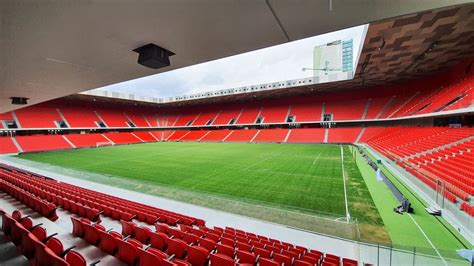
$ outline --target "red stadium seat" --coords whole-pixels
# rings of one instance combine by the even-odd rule
[[[188,246],[187,249],[187,256],[186,260],[189,262],[194,266],[206,266],[209,259],[209,254],[210,254],[208,250],[202,247],[198,246]]]
[[[118,247],[118,251],[116,255],[117,258],[122,261],[129,265],[134,265],[138,260],[139,256],[138,252],[138,248],[133,244],[129,242],[120,240],[117,241]]]
[[[226,255],[222,254],[211,254],[210,257],[210,263],[211,265],[226,266],[234,266],[235,264],[234,260],[230,257]]]
[[[107,232],[102,231],[98,231],[99,238],[99,242],[98,247],[104,252],[108,254],[114,255],[117,253],[118,249],[118,243],[120,240],[115,237]]]
[[[69,263],[70,266],[86,266],[87,264],[87,263],[83,256],[79,253],[73,250],[72,250],[68,252],[65,257],[66,262]]]
[[[181,259],[185,257],[186,253],[187,245],[185,241],[178,239],[174,239],[172,238],[168,240],[168,246],[167,253],[175,255],[175,257]]]

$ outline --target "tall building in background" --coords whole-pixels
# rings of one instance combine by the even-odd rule
[[[353,39],[348,39],[346,40],[340,40],[325,44],[326,45],[315,46],[313,54],[313,75],[316,76],[326,75],[330,73],[336,73],[349,72],[353,71]]]

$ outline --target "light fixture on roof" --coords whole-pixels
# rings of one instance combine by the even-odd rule
[[[29,98],[21,97],[11,97],[9,98],[13,101],[11,101],[11,104],[16,105],[25,105],[27,104],[27,100],[29,100]]]
[[[149,44],[139,47],[132,51],[139,53],[138,62],[139,64],[150,68],[157,69],[165,67],[170,66],[170,62],[169,57],[175,55],[174,53],[168,50],[156,45],[150,42]]]

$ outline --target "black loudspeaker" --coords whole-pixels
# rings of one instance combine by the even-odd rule
[[[26,105],[29,98],[21,97],[11,97],[9,98],[13,101],[11,101],[11,104],[16,105]]]
[[[175,55],[174,53],[165,49],[154,44],[150,43],[150,44],[145,45],[135,49],[133,51],[139,53],[138,62],[139,64],[150,68],[157,69],[164,67],[170,66],[170,62],[169,57]]]

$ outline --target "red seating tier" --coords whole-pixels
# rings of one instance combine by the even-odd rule
[[[129,122],[129,121],[124,114],[120,109],[100,109],[96,111],[108,127],[128,127],[130,126],[126,123]]]
[[[143,142],[137,138],[132,134],[128,132],[121,132],[119,133],[104,133],[103,135],[108,139],[117,144],[121,144],[138,143]]]
[[[66,108],[60,108],[61,112],[65,118],[68,123],[70,127],[77,128],[84,128],[93,127],[91,128],[97,127],[97,126],[96,122],[100,120],[96,114],[93,111],[86,108],[81,108],[80,106],[76,106],[72,107],[73,106]]]
[[[256,142],[283,142],[285,139],[287,135],[289,130],[287,129],[268,129],[264,130],[259,130],[259,132],[253,141]]]
[[[154,142],[158,140],[149,132],[139,131],[136,132],[134,132],[134,135],[138,137],[140,139],[146,142]]]
[[[183,141],[198,141],[209,133],[209,131],[207,130],[193,130],[195,131],[190,131],[189,134],[184,135],[180,140]]]
[[[254,124],[256,121],[257,117],[260,113],[261,109],[261,107],[253,106],[244,106],[239,118],[236,123],[237,124]]]
[[[100,134],[69,134],[64,136],[77,147],[96,147],[97,143],[103,142],[107,142],[109,141]]]
[[[291,129],[291,132],[287,140],[287,142],[312,143],[323,143],[324,141],[324,137],[326,129],[322,128],[309,128],[307,129]]]
[[[186,135],[190,133],[190,131],[186,130],[181,130],[183,131],[176,130],[178,131],[175,131],[171,134],[170,135],[166,140],[173,141],[179,140]]]
[[[11,137],[0,137],[0,154],[16,153],[19,151],[13,142],[13,141]]]
[[[45,151],[47,150],[70,149],[73,147],[60,135],[34,135],[32,136],[16,136],[15,138],[20,146],[23,150],[25,152]]]
[[[54,107],[50,107],[44,104],[41,104],[19,109],[15,111],[16,116],[21,126],[25,128],[58,128],[54,121],[60,121],[62,119]]]
[[[231,134],[227,137],[226,142],[250,142],[254,137],[258,130],[253,129],[249,129],[247,130],[233,130]]]
[[[361,128],[330,128],[328,132],[328,138],[327,142],[330,143],[354,143],[359,135],[361,131]]]
[[[212,130],[212,131],[200,140],[203,141],[208,141],[212,142],[223,141],[231,132],[231,130]]]

